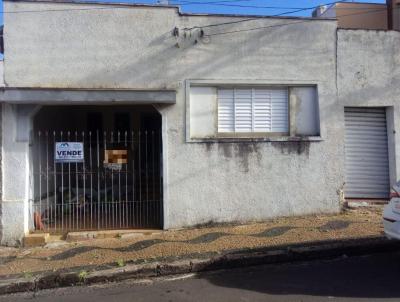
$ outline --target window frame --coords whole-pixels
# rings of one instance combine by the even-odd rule
[[[226,143],[254,143],[277,142],[296,142],[300,141],[315,142],[321,142],[325,140],[325,134],[324,122],[321,122],[321,115],[323,111],[321,108],[321,102],[325,101],[327,97],[326,92],[326,82],[322,82],[318,80],[304,80],[298,79],[294,80],[282,79],[277,80],[265,79],[217,79],[185,79],[182,85],[185,102],[185,118],[184,116],[185,126],[184,135],[186,143],[207,143],[211,144]],[[206,135],[200,136],[192,136],[191,131],[192,126],[191,115],[191,87],[225,88],[240,87],[287,87],[289,91],[289,135],[283,134],[278,134],[272,135],[268,133],[258,136],[253,135],[244,137],[242,136],[218,136],[217,111],[212,116],[213,123],[211,124],[215,131]],[[294,110],[291,93],[292,88],[315,88],[318,119],[318,134],[301,135],[297,135],[294,128],[295,126],[296,116],[293,116]],[[217,100],[215,95],[215,103],[217,107]]]

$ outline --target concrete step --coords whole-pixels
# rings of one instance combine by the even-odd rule
[[[389,201],[390,200],[366,199],[346,199],[345,202],[345,206],[348,208],[353,209],[365,207],[380,207],[388,203]]]
[[[66,240],[71,242],[75,241],[79,241],[93,239],[115,238],[119,238],[124,239],[152,235],[159,234],[163,231],[155,229],[143,230],[109,230],[93,231],[89,231],[69,232],[66,237]]]
[[[44,246],[47,242],[50,236],[50,234],[48,233],[32,233],[34,234],[29,234],[24,237],[23,240],[23,246],[26,247],[31,247]]]

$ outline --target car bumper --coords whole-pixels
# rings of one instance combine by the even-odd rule
[[[383,221],[384,231],[386,236],[391,239],[396,239],[400,240],[400,215],[393,212],[390,206],[391,205],[386,205],[384,210]]]
[[[390,239],[396,239],[400,240],[400,222],[390,222],[386,220],[383,220],[384,230],[386,236]]]

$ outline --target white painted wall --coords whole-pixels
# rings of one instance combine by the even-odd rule
[[[30,192],[29,167],[29,141],[21,142],[17,140],[17,132],[18,114],[15,106],[3,103],[2,108],[2,195],[2,224],[3,232],[1,244],[6,245],[15,245],[20,243],[23,236],[28,232],[29,212],[29,196]],[[29,133],[30,129],[28,127],[25,131]]]
[[[319,108],[317,87],[291,87],[290,89],[291,115],[292,135],[301,137],[308,136],[320,136],[320,129]]]

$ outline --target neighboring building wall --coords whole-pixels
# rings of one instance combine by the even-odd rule
[[[400,178],[400,80],[400,33],[393,31],[342,30],[338,30],[338,93],[339,101],[341,106],[376,106],[387,107],[389,152],[390,168],[390,176],[392,184]]]
[[[389,21],[389,29],[394,30],[400,31],[400,0],[387,0],[387,5],[389,9],[388,8],[389,17],[388,15]]]
[[[395,30],[400,31],[400,0],[394,0],[393,11],[393,29]]]
[[[175,105],[156,106],[163,116],[164,140],[164,198],[165,228],[183,227],[213,221],[217,222],[258,220],[285,215],[297,215],[324,212],[337,212],[339,208],[339,194],[344,182],[343,143],[343,112],[336,99],[335,71],[336,43],[336,22],[323,20],[304,22],[282,18],[261,18],[253,21],[204,29],[206,34],[263,27],[264,29],[226,35],[217,35],[194,42],[194,38],[185,42],[181,35],[178,40],[170,34],[175,26],[181,28],[238,20],[232,17],[204,16],[179,16],[174,8],[156,8],[136,7],[131,9],[66,11],[43,14],[17,14],[5,16],[6,83],[14,87],[86,88],[177,89],[177,101]],[[262,142],[252,141],[227,142],[215,141],[186,142],[190,124],[186,125],[185,112],[188,101],[186,87],[187,80],[201,80],[213,84],[218,83],[271,85],[313,85],[317,87],[320,112],[320,137],[306,137],[274,139]],[[11,2],[5,1],[5,11],[73,9],[78,5],[66,4]],[[277,26],[285,23],[294,23],[293,25]]]
[[[336,6],[336,16],[338,20],[338,28],[355,29],[379,29],[384,30],[388,29],[388,19],[386,5],[384,4],[353,3],[338,3]]]
[[[355,3],[346,3],[340,2],[330,6],[324,11],[316,10],[313,15],[324,18],[337,18],[339,28],[348,29],[375,29],[384,30],[388,29],[388,12],[386,4],[362,3],[363,2]]]

